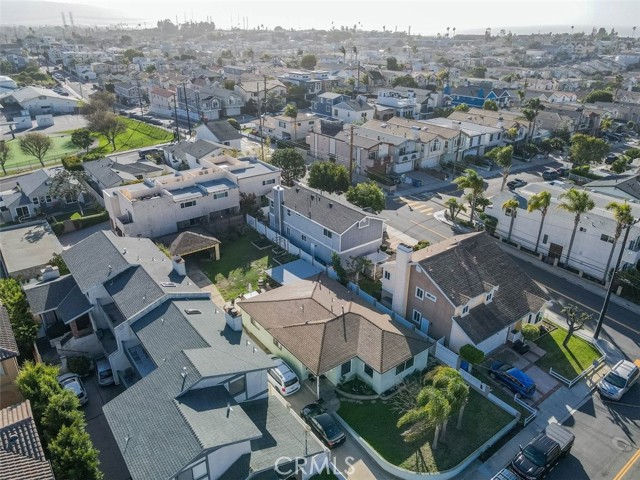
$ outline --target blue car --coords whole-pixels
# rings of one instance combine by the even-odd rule
[[[535,392],[536,386],[533,380],[523,372],[509,364],[500,361],[496,361],[491,365],[490,372],[490,377],[500,381],[506,385],[510,390],[524,398],[531,398]]]

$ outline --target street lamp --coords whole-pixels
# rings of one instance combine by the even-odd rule
[[[623,254],[625,250],[631,227],[640,221],[640,218],[628,224],[618,257],[607,291],[601,311],[598,318],[596,328],[594,332],[593,338],[598,339],[606,314],[615,281],[615,277],[619,269]]]

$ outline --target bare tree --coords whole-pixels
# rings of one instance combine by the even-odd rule
[[[100,114],[97,113],[92,115],[89,120],[89,127],[91,130],[103,135],[112,146],[114,152],[116,149],[115,138],[120,134],[125,132],[127,128],[125,124],[115,115],[109,112],[103,112]]]
[[[564,313],[568,329],[567,335],[563,341],[563,346],[566,348],[573,333],[583,328],[584,324],[592,318],[592,316],[586,312],[579,310],[576,305],[567,305],[562,310],[563,315]]]
[[[7,144],[6,141],[2,140],[1,142],[0,140],[0,165],[2,169],[5,176],[7,174],[6,170],[5,165],[12,155],[12,153]]]
[[[28,133],[19,138],[19,146],[22,152],[37,158],[43,167],[45,166],[43,160],[49,150],[52,146],[52,141],[48,136],[37,132],[31,132],[33,133]]]
[[[81,214],[84,215],[79,197],[87,191],[83,183],[86,179],[86,174],[82,171],[77,171],[61,170],[52,177],[51,184],[49,188],[49,194],[53,197],[60,198],[73,199],[78,205]]]

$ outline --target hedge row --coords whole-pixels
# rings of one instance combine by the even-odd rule
[[[81,229],[107,221],[109,217],[107,210],[102,212],[97,214],[81,217],[81,218],[72,220],[75,229]],[[52,231],[57,235],[65,234],[65,229],[64,222],[56,222],[51,225]]]

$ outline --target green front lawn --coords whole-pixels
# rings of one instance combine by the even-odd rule
[[[382,283],[379,279],[375,281],[361,274],[359,280],[358,284],[361,289],[366,293],[374,298],[379,301],[381,298]]]
[[[536,362],[539,367],[548,371],[551,367],[557,372],[569,380],[572,380],[588,367],[592,365],[593,361],[601,357],[600,352],[592,345],[588,342],[574,335],[571,338],[566,349],[562,344],[567,332],[564,329],[558,328],[538,339],[535,343],[547,353]]]
[[[392,410],[390,402],[375,401],[358,404],[342,400],[338,414],[356,431],[384,458],[393,464],[409,470],[423,472],[436,472],[453,468],[511,421],[513,417],[472,389],[469,394],[469,400],[464,412],[462,430],[457,430],[457,413],[450,419],[445,438],[440,440],[436,451],[431,450],[434,431],[430,431],[422,441],[408,443],[403,440],[400,430],[395,426],[400,415]]]
[[[126,131],[116,137],[116,152],[124,151],[152,146],[158,144],[167,143],[173,140],[173,133],[137,120],[122,117],[118,117],[127,127]],[[94,150],[100,150],[106,155],[113,153],[113,147],[107,141],[103,135],[97,135],[99,142],[98,147]]]
[[[35,157],[23,153],[20,148],[18,138],[5,141],[11,152],[10,157],[5,165],[8,174],[17,173],[17,171],[38,169],[42,166]],[[61,157],[78,151],[79,149],[71,143],[71,137],[68,135],[51,136],[52,146],[48,151],[43,160],[46,166],[60,163]],[[0,175],[2,171],[0,168]]]
[[[220,248],[220,260],[216,261],[207,259],[200,262],[200,267],[203,271],[216,286],[226,301],[234,299],[249,291],[248,288],[257,289],[259,277],[266,279],[265,270],[278,265],[274,260],[275,255],[272,248],[260,250],[253,245],[259,238],[258,233],[252,230],[248,230],[245,234],[231,241],[223,241]]]

